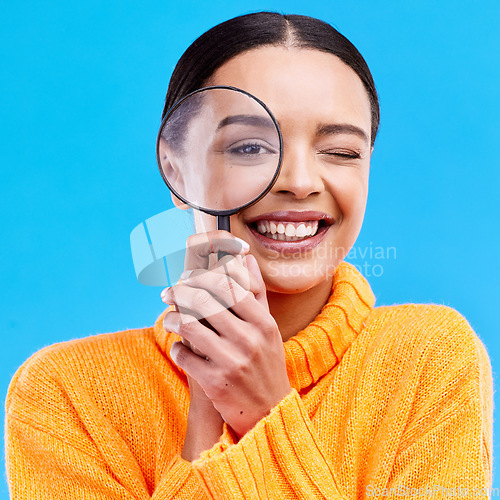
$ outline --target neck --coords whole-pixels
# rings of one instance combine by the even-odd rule
[[[267,296],[270,311],[278,326],[284,343],[307,326],[314,320],[328,300],[331,294],[332,280],[328,280],[323,282],[315,287],[300,293],[283,293],[268,291]]]

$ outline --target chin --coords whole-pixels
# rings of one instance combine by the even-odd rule
[[[270,292],[289,294],[302,293],[322,285],[330,284],[336,267],[332,262],[324,263],[316,261],[310,262],[284,262],[280,259],[259,264],[266,285],[266,289]]]

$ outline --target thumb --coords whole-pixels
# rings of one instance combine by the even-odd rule
[[[266,286],[259,268],[257,261],[253,255],[247,254],[244,258],[248,269],[251,274],[254,275],[258,282],[258,292],[254,294],[256,299],[260,303],[269,311],[269,308],[267,300]]]

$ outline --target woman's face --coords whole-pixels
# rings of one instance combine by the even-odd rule
[[[266,103],[277,119],[283,136],[283,161],[280,175],[270,192],[256,204],[231,217],[231,232],[250,244],[250,250],[257,260],[268,290],[281,293],[299,293],[329,282],[337,266],[341,262],[355,242],[361,228],[367,200],[370,156],[371,152],[371,115],[369,99],[361,81],[354,71],[335,56],[317,50],[267,46],[242,53],[227,62],[217,70],[209,81],[209,85],[229,85],[248,91]],[[198,231],[215,229],[215,218],[204,214],[197,214]]]

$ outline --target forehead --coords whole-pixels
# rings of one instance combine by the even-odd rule
[[[347,123],[363,128],[370,136],[371,115],[369,98],[362,82],[356,73],[336,56],[313,49],[303,49],[294,47],[264,46],[240,54],[229,60],[217,70],[209,81],[210,85],[231,85],[250,92],[267,104],[278,120],[283,128],[287,128],[292,132],[298,129],[317,128],[318,124]]]

